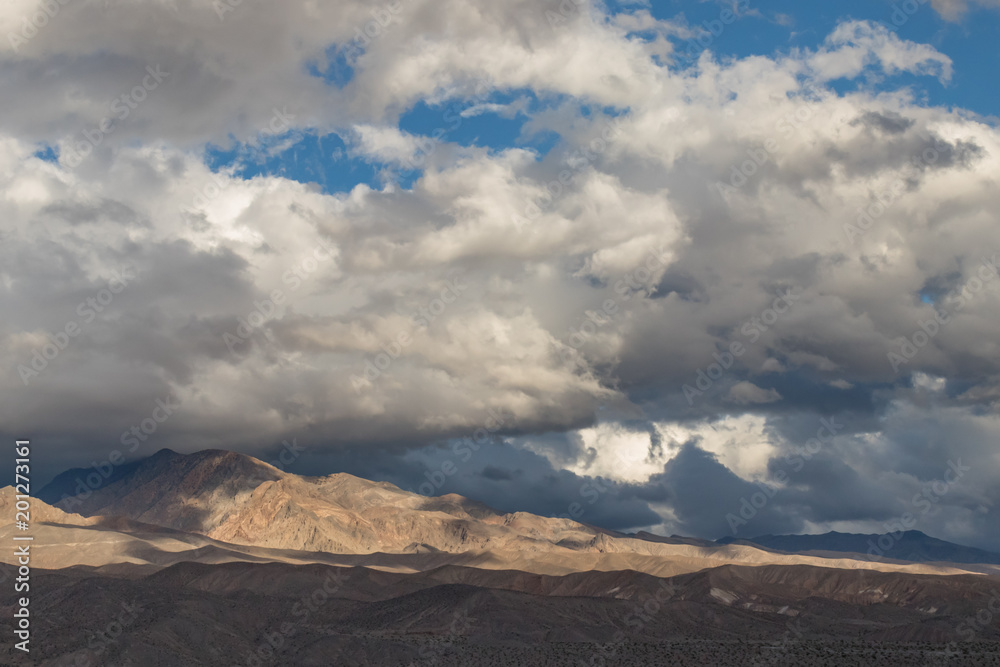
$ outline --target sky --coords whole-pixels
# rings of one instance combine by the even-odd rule
[[[1000,551],[1000,278],[1000,134],[997,129],[1000,1],[852,0],[836,3],[720,1],[424,0],[263,3],[257,0],[15,0],[0,7],[0,77],[0,433],[34,442],[36,484],[71,467],[142,458],[161,450],[233,449],[311,476],[344,471],[428,495],[459,493],[505,510],[569,517],[611,529],[716,538],[804,532],[889,532],[901,527]]]

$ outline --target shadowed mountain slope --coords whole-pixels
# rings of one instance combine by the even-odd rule
[[[777,551],[792,553],[821,552],[833,552],[863,554],[873,558],[890,558],[915,562],[943,562],[973,564],[1000,564],[1000,554],[957,544],[931,537],[919,531],[912,530],[892,535],[856,534],[833,532],[817,535],[767,535],[746,539],[724,538],[717,541],[721,544],[751,544]]]

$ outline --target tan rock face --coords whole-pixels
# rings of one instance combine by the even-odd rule
[[[146,461],[130,475],[94,493],[75,509],[84,515],[124,516],[139,521],[196,533],[230,543],[299,550],[337,553],[410,552],[417,550],[456,552],[491,550],[551,551],[560,540],[589,544],[598,532],[571,521],[544,518],[522,513],[504,515],[454,494],[430,498],[404,491],[388,483],[373,482],[342,473],[313,479],[285,473],[255,458],[228,452],[208,451],[186,456],[164,450]]]
[[[279,548],[340,553],[406,552],[421,548],[451,552],[515,549],[529,551],[552,549],[559,540],[568,538],[589,541],[596,535],[593,530],[572,522],[534,517],[511,520],[514,515],[501,515],[458,496],[429,498],[405,492],[391,485],[374,483],[345,474],[338,474],[322,478],[304,478],[288,475],[279,480],[262,484],[220,522],[204,524],[200,530],[213,538],[229,542]]]
[[[366,565],[419,570],[453,562],[484,569],[507,569],[548,574],[588,571],[634,570],[662,577],[734,563],[753,565],[813,565],[832,568],[950,574],[984,569],[868,561],[860,557],[827,558],[776,553],[745,545],[718,545],[709,542],[648,536],[641,539],[586,526],[567,519],[546,518],[522,512],[503,514],[455,494],[430,498],[342,473],[316,478],[288,474],[256,459],[231,452],[207,451],[185,456],[165,450],[144,461],[124,477],[95,492],[75,508],[82,516],[66,513],[33,499],[33,520],[48,523],[53,550],[60,541],[86,544],[90,551],[85,559],[63,549],[63,557],[78,563],[98,564],[128,562],[156,564],[179,560],[178,552],[191,551],[187,559],[212,562],[230,560],[328,562],[336,555],[363,555]],[[11,524],[14,492],[9,488],[0,493],[0,506]],[[0,534],[13,531],[13,525],[5,525]]]
[[[30,524],[45,522],[75,525],[89,525],[95,521],[76,514],[69,514],[55,507],[49,505],[39,500],[32,498],[30,502]],[[8,486],[0,489],[0,514],[5,524],[14,522],[17,491],[14,487]]]

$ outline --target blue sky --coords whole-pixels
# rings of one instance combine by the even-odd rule
[[[1000,32],[1000,15],[994,10],[975,6],[957,22],[945,21],[926,1],[909,14],[902,7],[912,11],[914,4],[887,0],[844,0],[833,3],[775,0],[764,3],[751,2],[739,5],[750,7],[746,15],[712,41],[710,49],[720,56],[746,57],[753,55],[767,56],[797,48],[816,49],[840,22],[849,19],[871,21],[887,27],[902,39],[931,44],[954,61],[955,77],[949,85],[935,85],[930,81],[907,80],[887,81],[886,85],[914,84],[930,104],[964,108],[988,116],[996,116],[1000,100],[1000,91],[995,84],[996,73],[1000,67],[1000,49],[996,48],[995,38]],[[728,2],[685,2],[680,0],[650,2],[649,9],[654,16],[668,20],[682,14],[690,26],[705,28],[707,23],[717,20],[722,9],[734,3]]]
[[[778,0],[762,6],[750,2],[660,0],[644,5],[609,1],[608,11],[623,13],[647,11],[653,16],[691,29],[693,37],[672,37],[681,68],[693,66],[686,54],[705,51],[720,59],[786,55],[796,49],[818,49],[837,25],[847,20],[870,21],[886,27],[901,39],[932,45],[954,61],[954,76],[948,83],[908,73],[832,81],[830,87],[842,93],[862,89],[874,92],[907,88],[924,104],[968,110],[995,120],[1000,101],[995,72],[1000,68],[1000,49],[995,49],[995,36],[1000,33],[1000,13],[974,5],[959,21],[946,21],[927,3],[921,5],[877,0],[849,0],[833,4]],[[261,150],[259,138],[241,142],[231,137],[222,146],[208,145],[205,152],[206,163],[213,169],[235,167],[241,176],[279,175],[300,182],[317,184],[326,193],[348,191],[360,183],[378,189],[390,182],[407,189],[420,176],[420,168],[397,169],[369,157],[359,157],[351,150],[349,129],[328,131],[306,130],[262,142],[266,145],[283,144],[283,150]],[[500,151],[512,147],[530,148],[541,156],[559,144],[559,133],[551,130],[531,132],[527,127],[534,114],[566,102],[563,96],[547,94],[541,97],[530,89],[488,90],[481,99],[448,99],[442,102],[417,102],[402,112],[397,123],[402,132],[428,137],[442,129],[441,142]],[[335,89],[343,89],[354,79],[354,70],[345,54],[348,44],[327,47],[322,60],[305,63],[306,70]],[[732,8],[737,18],[717,35],[722,14]],[[468,111],[478,104],[505,106],[502,114],[485,109],[469,115]]]

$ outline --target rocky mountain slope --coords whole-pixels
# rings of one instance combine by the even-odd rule
[[[989,564],[1000,565],[1000,554],[937,539],[915,530],[889,535],[867,534],[855,534],[832,532],[815,535],[767,535],[746,539],[723,538],[717,542],[723,544],[750,544],[777,551],[792,553],[812,553],[828,552],[860,554],[875,558],[892,558],[914,562],[943,562],[973,564]]]
[[[509,548],[524,551],[545,549],[562,542],[572,545],[589,543],[601,532],[570,521],[537,517],[526,514],[502,514],[454,494],[431,498],[403,491],[388,483],[373,482],[342,473],[314,479],[285,473],[259,460],[235,453],[211,450],[185,456],[164,449],[84,499],[60,503],[83,515],[125,516],[135,520],[201,534],[227,542],[279,548],[342,553],[400,552],[425,550],[460,551]],[[61,497],[60,489],[46,487],[40,495],[45,498]]]
[[[140,530],[121,524],[114,540],[143,540],[127,548],[128,562],[177,563],[178,541],[204,550],[205,558],[248,560],[272,558],[281,562],[330,562],[330,554],[378,554],[367,562],[416,569],[444,564],[468,564],[487,569],[513,569],[545,575],[594,570],[633,570],[660,576],[672,576],[729,563],[760,564],[816,564],[812,556],[782,555],[749,544],[720,545],[705,541],[647,535],[627,536],[563,519],[541,517],[522,512],[504,514],[455,494],[428,498],[383,482],[373,482],[342,473],[321,477],[305,477],[287,473],[247,455],[213,450],[184,455],[163,449],[105,486],[76,501],[60,503],[87,517],[103,516],[104,526],[115,517],[148,526]],[[943,574],[961,572],[959,568],[911,565],[890,561],[827,560],[821,562],[829,567],[862,568]],[[150,538],[150,524],[186,534],[183,538],[161,534]],[[41,492],[44,497],[61,497],[58,484]],[[97,565],[96,559],[84,562],[68,551],[68,562]],[[61,538],[66,543],[85,541],[77,534]],[[386,558],[389,554],[410,555],[406,562]],[[246,551],[245,547],[267,550],[267,554]],[[151,545],[168,554],[148,552]]]
[[[894,561],[829,550],[797,554],[748,543],[721,544],[674,536],[624,535],[565,520],[520,513],[505,514],[456,495],[430,498],[344,474],[313,478],[291,475],[250,457],[216,450],[184,455],[165,450],[134,465],[72,507],[79,515],[32,500],[32,613],[44,621],[47,640],[29,659],[0,648],[0,663],[49,666],[84,664],[187,665],[421,665],[547,665],[564,664],[682,665],[1000,664],[1000,630],[975,620],[1000,597],[1000,567],[989,563],[949,564]],[[14,534],[14,489],[0,488],[0,541]],[[12,553],[0,554],[0,581],[14,577]],[[74,476],[61,476],[43,495],[59,498]],[[0,615],[0,632],[10,632],[11,614]]]

